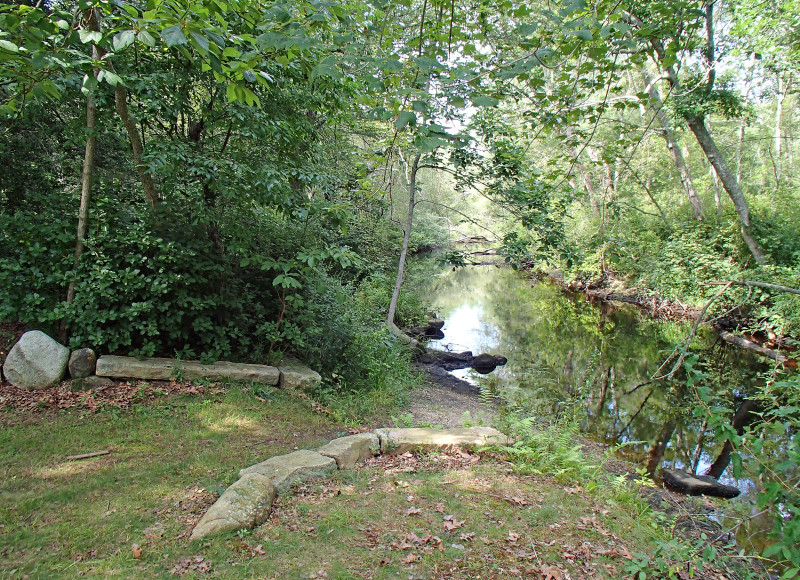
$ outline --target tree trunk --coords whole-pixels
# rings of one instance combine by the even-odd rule
[[[741,224],[741,233],[744,241],[753,257],[758,264],[766,264],[766,256],[757,241],[750,233],[750,218],[749,207],[739,184],[728,168],[723,156],[717,147],[707,128],[703,119],[695,116],[687,117],[687,123],[712,166],[733,203]]]
[[[647,473],[651,475],[655,474],[663,459],[667,447],[676,427],[675,419],[669,418],[665,423],[660,434],[649,450],[647,468]]]
[[[646,72],[642,71],[656,120],[660,124],[667,147],[672,155],[675,166],[679,173],[680,179],[691,206],[694,217],[697,221],[702,221],[705,217],[701,202],[696,192],[688,166],[675,137],[674,131],[668,117],[663,109],[663,102],[654,83]]]
[[[775,117],[774,133],[775,155],[775,167],[776,187],[780,184],[782,173],[782,142],[781,127],[784,101],[786,96],[786,89],[782,75],[780,72],[776,74],[777,80],[776,110]]]
[[[92,90],[87,96],[86,117],[86,125],[87,137],[81,177],[81,195],[79,204],[78,221],[74,254],[73,267],[77,266],[85,248],[85,241],[88,230],[89,207],[91,200],[91,192],[94,169],[94,161],[97,139],[96,135],[97,109]],[[86,13],[87,27],[91,30],[100,30],[95,10],[91,9]],[[74,302],[76,281],[72,279],[68,285],[66,297],[66,303]],[[59,326],[59,341],[66,344],[68,337],[68,329],[63,319]],[[92,55],[95,60],[99,60],[100,56],[98,48],[93,44]],[[97,69],[93,73],[97,75]]]
[[[757,403],[749,399],[744,399],[735,413],[732,419],[731,425],[735,430],[738,435],[742,435],[745,427],[756,418],[754,412],[757,408]],[[728,439],[726,440],[720,453],[705,474],[719,480],[730,462],[730,457],[733,450],[733,446]]]
[[[155,210],[158,200],[158,196],[154,182],[150,173],[146,171],[142,161],[143,149],[142,141],[136,123],[130,115],[127,100],[128,96],[127,89],[119,82],[115,87],[115,106],[118,114],[124,125],[128,135],[132,150],[133,159],[139,178],[144,190],[145,196],[151,208]]]
[[[408,212],[399,261],[395,286],[392,295],[387,316],[387,324],[391,327],[397,328],[394,321],[400,292],[403,281],[405,265],[413,219],[413,214],[415,205],[416,189],[416,178],[420,160],[422,155],[418,152],[414,158],[409,169],[410,173],[407,183],[409,198]]]
[[[737,148],[736,152],[737,162],[736,180],[741,186],[742,176],[742,163],[743,147],[745,131],[746,126],[743,119],[739,127],[737,141]]]
[[[582,161],[580,161],[578,151],[570,145],[568,149],[576,168],[580,174],[590,205],[593,217],[599,217],[600,213],[599,207],[597,203],[597,196],[595,187],[590,175],[586,171]]]
[[[685,118],[688,125],[709,161],[714,167],[722,183],[723,187],[733,202],[740,221],[742,238],[756,262],[760,264],[766,264],[766,256],[758,243],[752,236],[749,230],[750,226],[750,219],[749,208],[741,188],[733,175],[728,168],[726,161],[717,147],[706,126],[703,118],[695,115],[686,115]],[[708,90],[710,91],[714,81],[713,62],[713,21],[712,6],[708,5],[707,12],[708,41],[706,55],[710,68],[708,75]],[[673,65],[663,66],[668,81],[677,94],[681,94],[683,90]],[[660,63],[664,63],[666,59],[666,51],[660,40],[653,38],[650,43]]]
[[[720,191],[719,180],[713,166],[709,165],[709,175],[710,175],[713,187],[715,203],[715,208],[717,217],[721,219],[722,213],[722,204]]]

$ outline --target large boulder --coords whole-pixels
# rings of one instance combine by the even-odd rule
[[[6,380],[17,387],[27,390],[44,389],[57,383],[64,377],[70,354],[70,350],[41,331],[30,331],[25,333],[10,351],[3,366],[3,370]]]
[[[96,355],[92,349],[88,348],[84,348],[73,351],[70,355],[68,365],[70,376],[74,379],[79,379],[88,377],[94,375],[97,361]]]
[[[256,473],[252,473],[242,478],[229,487],[217,501],[206,513],[194,528],[191,535],[190,540],[197,540],[215,534],[243,529],[251,529],[263,523],[269,517],[272,505],[276,496],[276,490],[268,476]]]

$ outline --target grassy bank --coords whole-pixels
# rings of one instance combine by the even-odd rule
[[[243,466],[299,448],[312,448],[349,430],[313,401],[239,385],[131,386],[123,404],[86,405],[87,400],[66,397],[63,410],[52,399],[25,407],[5,400],[0,416],[0,577],[215,578],[502,578],[523,576],[554,579],[592,577],[619,578],[643,571],[681,567],[701,579],[705,571],[689,544],[673,539],[666,520],[624,483],[606,489],[575,481],[581,471],[553,449],[556,470],[533,473],[531,460],[510,462],[506,453],[379,457],[354,471],[337,473],[331,480],[305,486],[278,499],[271,518],[260,528],[189,544],[190,529]],[[111,454],[81,461],[67,461],[66,456],[103,449]],[[385,416],[364,416],[363,427],[387,424]],[[660,560],[647,557],[674,543]]]

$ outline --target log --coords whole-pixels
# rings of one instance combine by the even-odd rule
[[[106,455],[112,452],[109,450],[103,450],[99,451],[77,455],[67,456],[64,461],[72,461],[86,459]]]
[[[778,362],[784,363],[788,360],[784,354],[761,346],[754,342],[747,339],[724,330],[719,330],[718,332],[720,337],[726,342],[760,354]]]

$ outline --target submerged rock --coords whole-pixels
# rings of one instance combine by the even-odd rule
[[[496,366],[502,366],[507,363],[507,359],[502,356],[483,353],[474,357],[471,363],[471,367],[476,371],[482,374],[487,374],[495,370]]]
[[[662,476],[665,487],[676,492],[694,496],[701,495],[724,498],[729,499],[737,497],[741,492],[738,488],[721,483],[712,477],[694,475],[684,471],[678,470],[662,469]]]

